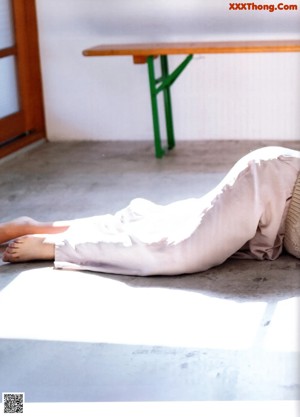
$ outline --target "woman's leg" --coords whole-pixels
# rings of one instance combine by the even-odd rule
[[[54,235],[62,233],[68,230],[72,222],[67,221],[49,222],[40,222],[28,217],[20,217],[8,222],[0,223],[0,244],[11,241],[8,245],[3,255],[3,262],[24,262],[32,260],[53,260],[54,256],[55,244],[48,239],[45,235]]]
[[[0,244],[8,242],[8,245],[4,253],[2,258],[4,262],[25,262],[33,260],[54,260],[55,246],[55,239],[69,229],[72,224],[86,224],[84,223],[90,219],[81,219],[60,221],[48,222],[41,222],[28,217],[20,217],[8,222],[0,223]]]
[[[1,244],[25,235],[38,234],[54,234],[61,233],[67,230],[70,226],[71,222],[66,221],[50,222],[40,222],[33,219],[29,217],[21,217],[5,223],[0,223],[0,244]]]

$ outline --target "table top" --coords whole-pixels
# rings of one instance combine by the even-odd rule
[[[84,50],[83,55],[88,57],[103,56],[124,56],[143,57],[165,55],[188,54],[205,54],[228,53],[249,53],[272,52],[300,52],[300,40],[257,40],[253,41],[227,41],[185,42],[163,43],[117,44],[100,45]]]

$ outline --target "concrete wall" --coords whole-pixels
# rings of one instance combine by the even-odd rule
[[[124,43],[128,42],[204,40],[213,39],[300,38],[300,5],[298,0],[290,2],[299,5],[299,11],[229,11],[229,2],[221,0],[37,0],[37,5],[47,126],[49,140],[62,140],[85,139],[90,140],[121,139],[151,139],[153,135],[146,65],[133,65],[131,57],[86,58],[81,55],[82,49],[102,43]],[[253,55],[237,55],[197,56],[175,84],[172,90],[175,125],[177,139],[300,139],[300,76],[300,54],[257,54]],[[182,57],[175,56],[170,59],[171,68],[181,61]]]

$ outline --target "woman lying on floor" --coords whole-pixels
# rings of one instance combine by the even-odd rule
[[[54,260],[55,268],[97,271],[109,273],[146,276],[153,275],[173,275],[200,272],[222,263],[231,256],[247,259],[272,260],[278,258],[284,247],[292,255],[300,258],[300,152],[280,147],[266,147],[250,153],[237,162],[218,186],[203,197],[187,199],[162,206],[143,199],[134,199],[129,206],[113,215],[105,215],[66,222],[43,223],[27,218],[22,218],[0,225],[0,243],[10,241],[3,255],[4,262],[24,262],[34,260]]]

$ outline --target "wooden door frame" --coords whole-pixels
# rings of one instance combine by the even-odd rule
[[[5,156],[46,136],[43,99],[41,68],[40,61],[36,7],[36,0],[12,0],[15,31],[15,42],[17,50],[17,68],[21,111],[11,116],[13,122],[14,118],[23,117],[23,130],[17,137],[9,137],[9,130],[6,134],[5,140],[0,145],[0,158]]]

